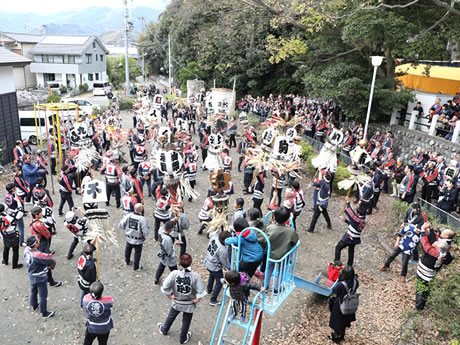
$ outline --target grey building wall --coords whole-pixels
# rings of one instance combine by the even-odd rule
[[[79,66],[79,73],[99,73],[106,72],[106,55],[104,51],[97,41],[93,41],[97,43],[94,49],[92,43],[86,50],[82,56],[82,62]],[[92,63],[87,65],[86,58],[85,54],[92,54]],[[103,61],[100,61],[100,55],[104,56],[103,57]],[[98,57],[98,61],[96,61],[96,54]]]

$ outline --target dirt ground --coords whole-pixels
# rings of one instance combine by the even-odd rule
[[[71,261],[65,258],[73,236],[63,225],[64,217],[57,217],[57,205],[55,211],[58,233],[53,239],[53,247],[57,264],[53,273],[55,280],[63,282],[63,287],[49,288],[48,309],[56,312],[56,317],[44,320],[28,306],[29,292],[29,282],[26,269],[11,270],[11,266],[0,266],[0,344],[82,344],[84,336],[84,314],[79,305],[80,290],[77,285],[77,254]],[[176,321],[167,337],[157,331],[157,322],[163,322],[171,303],[152,282],[158,262],[158,244],[151,238],[144,243],[141,262],[144,267],[143,272],[136,272],[124,263],[124,233],[116,227],[122,216],[122,211],[113,207],[108,207],[120,246],[104,248],[101,252],[101,280],[105,286],[105,293],[114,296],[113,318],[115,327],[111,332],[108,344],[178,344],[180,322]],[[412,308],[413,281],[402,285],[398,278],[399,265],[394,265],[392,272],[380,273],[377,269],[388,255],[379,244],[376,233],[384,224],[391,200],[386,196],[382,196],[379,211],[369,219],[369,224],[363,237],[363,244],[356,248],[355,268],[361,279],[362,304],[357,316],[358,320],[352,326],[347,344],[394,344],[398,336],[404,310]],[[330,332],[326,299],[313,295],[309,292],[297,289],[282,308],[273,316],[265,315],[263,319],[262,344],[329,344],[327,336]],[[321,217],[313,234],[305,232],[312,217],[312,191],[307,185],[312,177],[305,177],[301,182],[307,204],[297,222],[301,245],[295,274],[306,279],[312,279],[321,271],[326,273],[328,264],[333,258],[335,245],[341,238],[346,228],[339,218],[344,198],[333,196],[329,208],[334,230],[327,230],[325,220]],[[209,184],[208,173],[200,170],[197,177],[197,189],[201,195],[198,201],[185,204],[185,212],[191,223],[191,232],[187,234],[188,252],[194,257],[193,269],[200,273],[205,284],[208,278],[202,264],[208,240],[204,235],[198,235],[199,224],[198,215]],[[219,309],[208,304],[208,295],[200,303],[194,315],[191,328],[192,336],[190,344],[209,344]],[[243,174],[237,172],[238,159],[236,150],[232,148],[233,168],[232,174],[236,194],[230,199],[230,206],[237,196],[242,196]],[[153,224],[154,200],[149,198],[145,203],[145,213],[152,232]],[[131,126],[131,114],[126,112],[123,116],[125,128]],[[271,187],[271,178],[267,178],[265,190],[265,206]],[[251,196],[244,196],[246,210],[252,206]],[[81,197],[74,195],[75,204],[81,207]],[[54,196],[55,205],[60,201],[57,192]],[[346,249],[342,254],[342,260],[346,261]],[[20,263],[24,260],[20,248]],[[79,244],[75,254],[82,250]],[[413,266],[409,273],[413,275]],[[27,216],[26,223],[31,220]]]

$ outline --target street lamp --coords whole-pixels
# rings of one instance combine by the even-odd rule
[[[366,120],[363,139],[367,139],[367,133],[370,116],[372,101],[375,83],[376,75],[378,67],[382,64],[383,58],[382,56],[371,56],[371,62],[374,67],[373,75],[370,94]]]

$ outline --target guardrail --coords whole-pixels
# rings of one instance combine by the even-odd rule
[[[458,231],[460,230],[460,219],[459,219],[434,205],[419,197],[418,199],[421,207],[433,216],[436,220],[442,224],[448,225],[452,227],[454,229]]]

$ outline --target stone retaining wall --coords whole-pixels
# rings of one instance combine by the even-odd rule
[[[447,161],[452,159],[454,153],[457,153],[458,159],[460,159],[460,145],[436,136],[431,136],[426,133],[414,130],[410,130],[407,128],[399,125],[395,125],[376,123],[370,123],[368,130],[370,138],[376,130],[380,130],[383,136],[389,129],[392,132],[395,140],[394,147],[394,151],[397,157],[401,157],[406,161],[414,156],[416,149],[420,146],[424,151],[437,152],[445,157]]]

